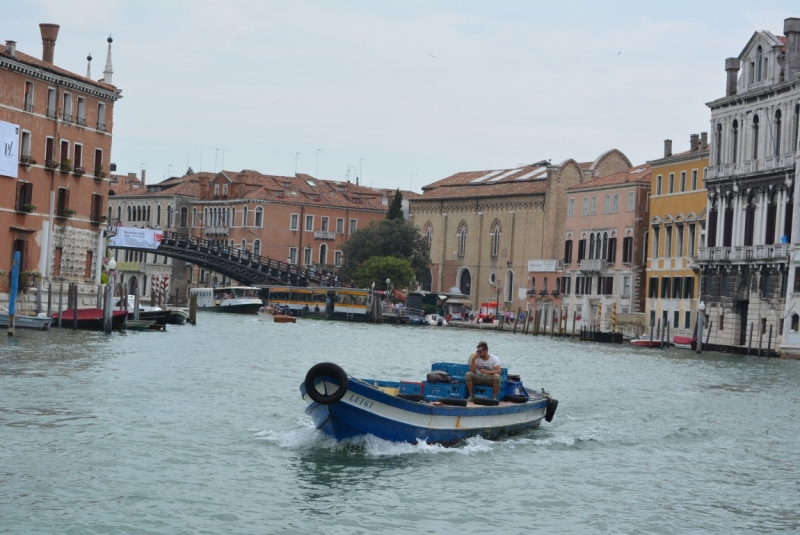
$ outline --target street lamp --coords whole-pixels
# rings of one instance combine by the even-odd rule
[[[697,348],[697,352],[699,355],[702,351],[702,347],[703,331],[705,311],[705,305],[703,301],[701,301],[698,306],[698,333]]]

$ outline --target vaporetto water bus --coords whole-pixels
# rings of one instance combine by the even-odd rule
[[[256,314],[264,304],[260,297],[260,287],[231,286],[233,287],[204,288],[190,288],[190,295],[197,295],[197,310],[202,311],[247,314]]]
[[[308,315],[305,313],[316,313],[329,319],[356,321],[370,321],[371,317],[368,312],[372,295],[370,290],[353,288],[336,287],[265,286],[262,293],[265,297],[268,305],[275,307],[288,307],[293,315]]]
[[[389,441],[415,443],[423,440],[429,443],[452,444],[472,436],[479,436],[489,439],[520,433],[539,426],[542,419],[549,422],[553,419],[558,403],[548,393],[525,388],[518,376],[509,376],[504,368],[499,400],[493,398],[492,387],[474,385],[474,399],[468,401],[464,376],[470,366],[450,363],[435,363],[431,370],[445,372],[451,379],[445,382],[384,381],[371,379],[358,379],[351,377],[338,365],[326,362],[315,365],[308,372],[300,388],[301,395],[307,404],[305,412],[312,417],[315,427],[336,440],[352,439],[364,435],[373,435]]]

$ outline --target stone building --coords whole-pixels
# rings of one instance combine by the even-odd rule
[[[611,331],[613,306],[617,306],[617,314],[644,313],[644,254],[648,216],[651,168],[646,164],[633,167],[621,153],[617,157],[626,168],[604,176],[595,172],[594,165],[590,168],[585,181],[568,189],[566,221],[561,235],[564,239],[564,270],[561,287],[568,330],[573,328],[572,319],[575,318],[575,329],[585,326]]]
[[[738,57],[726,59],[727,82],[725,96],[710,102],[712,138],[708,179],[706,246],[700,248],[696,261],[701,272],[701,299],[705,301],[708,321],[712,322],[710,344],[740,347],[767,345],[766,337],[772,329],[771,347],[781,344],[788,282],[793,266],[790,261],[790,243],[798,243],[796,211],[797,195],[798,118],[800,109],[800,19],[785,20],[785,37],[762,31],[755,31]]]
[[[571,158],[555,166],[546,161],[513,169],[461,172],[423,187],[423,195],[410,201],[411,220],[422,230],[430,246],[432,291],[446,292],[454,286],[468,296],[475,311],[481,302],[500,300],[500,309],[528,309],[536,299],[539,306],[556,306],[552,292],[536,297],[531,282],[540,276],[539,288],[543,288],[544,277],[549,277],[553,290],[559,289],[555,279],[561,275],[561,260],[564,256],[564,226],[567,215],[567,189],[586,180],[591,176],[604,177],[631,166],[626,157],[615,149],[602,155],[593,163],[580,164]]]
[[[347,182],[320,180],[306,174],[298,174],[293,177],[265,175],[252,170],[243,170],[239,172],[222,171],[210,177],[202,174],[198,199],[193,201],[189,222],[190,230],[195,236],[227,243],[232,247],[250,251],[254,254],[267,258],[315,267],[321,270],[335,270],[343,261],[341,247],[347,238],[358,229],[386,217],[389,202],[382,202],[382,192]],[[196,268],[191,281],[197,286],[227,282],[220,274],[204,272]]]
[[[696,325],[699,288],[699,277],[691,258],[697,255],[698,246],[704,245],[707,195],[704,178],[707,171],[709,152],[706,133],[690,135],[690,150],[672,155],[672,140],[665,140],[664,157],[648,162],[652,169],[652,178],[649,210],[650,228],[650,246],[647,252],[647,274],[648,280],[646,308],[648,325],[669,325],[671,335],[693,337]]]
[[[21,252],[21,272],[36,272],[26,280],[33,281],[37,276],[59,281],[99,283],[104,244],[101,226],[105,217],[109,183],[108,177],[113,128],[113,110],[121,91],[112,84],[111,38],[108,39],[108,54],[103,79],[93,80],[88,66],[85,77],[54,65],[54,52],[59,26],[54,24],[40,24],[43,50],[41,59],[23,53],[12,40],[0,46],[0,125],[8,155],[18,158],[18,165],[0,179],[0,269],[10,273],[14,251]],[[0,292],[7,291],[9,277],[3,277]],[[5,137],[13,129],[13,137]]]
[[[213,177],[214,173],[199,173],[170,178],[157,184],[145,184],[146,175],[143,171],[141,181],[134,174],[120,175],[112,184],[112,194],[109,198],[108,218],[112,225],[169,230],[185,233],[190,232],[189,219],[193,201],[199,198],[201,191],[201,181],[206,181]],[[136,251],[116,250],[115,257],[122,282],[131,292],[137,286],[142,296],[150,295],[153,278],[168,273],[170,277],[170,296],[177,297],[178,303],[183,303],[187,297],[191,268],[185,261],[161,255]]]

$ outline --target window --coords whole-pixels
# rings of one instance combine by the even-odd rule
[[[350,219],[350,227],[349,231],[351,235],[357,230],[357,220],[353,219]]]
[[[296,264],[297,262],[297,253],[298,249],[295,247],[290,247],[289,250],[289,254],[288,263],[292,264]]]
[[[253,253],[256,257],[260,256],[261,250],[260,251],[261,244],[260,240],[256,239],[253,244]]]
[[[426,244],[428,249],[429,252],[431,247],[432,241],[432,227],[428,226],[425,233]]]
[[[97,116],[97,122],[96,129],[102,132],[106,131],[105,115],[106,105],[103,103],[98,103]]]
[[[573,240],[565,240],[565,244],[564,263],[568,265],[572,263],[572,258]]]
[[[312,263],[312,249],[309,247],[305,247],[304,250],[304,265],[311,265]]]
[[[586,257],[586,239],[579,240],[578,259],[577,257],[578,262],[585,259]]]
[[[337,218],[336,223],[336,233],[341,234],[343,234],[344,224],[344,219],[342,218]]]
[[[500,235],[500,226],[499,222],[495,222],[494,227],[491,234],[491,255],[495,257],[499,255]]]
[[[261,228],[263,225],[263,208],[261,207],[257,207],[255,211],[255,227]]]
[[[103,211],[104,200],[103,196],[99,194],[92,194],[92,200],[91,209],[90,220],[94,222],[100,222],[101,215],[103,214],[104,210]]]
[[[32,204],[32,192],[33,184],[29,182],[18,182],[16,202],[16,210],[19,212],[30,212],[26,206],[30,207]]]
[[[320,230],[323,231],[328,231],[329,223],[329,218],[327,217],[322,217],[321,220],[321,225]]]
[[[312,215],[306,215],[305,218],[305,231],[313,231],[314,225],[314,216]]]
[[[69,157],[69,142],[66,140],[62,140],[60,144],[59,159],[59,163],[64,164],[68,163]]]
[[[214,187],[214,194],[216,198],[219,194],[219,184],[215,184]]]
[[[662,175],[658,175],[656,179],[656,195],[661,195],[662,191]]]
[[[775,113],[775,118],[774,137],[773,141],[774,149],[774,156],[778,156],[780,153],[781,138],[782,128],[782,113],[779,108]]]
[[[192,226],[195,227],[197,226],[197,210],[198,209],[194,208],[192,210]]]
[[[97,177],[102,177],[103,169],[103,153],[102,149],[95,149],[94,164],[94,175]]]
[[[54,119],[56,118],[56,90],[53,88],[48,88],[48,95],[46,113],[47,117]]]
[[[618,213],[619,211],[619,194],[614,194],[613,198],[612,207],[612,213]]]
[[[759,129],[759,119],[758,115],[753,116],[752,131],[753,142],[752,149],[752,159],[754,160],[758,158]]]
[[[669,194],[674,193],[675,178],[675,174],[670,172],[669,177]]]
[[[574,198],[570,198],[568,204],[568,217],[573,217],[574,215],[574,208],[575,200]]]
[[[630,289],[631,277],[629,276],[623,276],[623,283],[622,296],[626,297],[630,296]]]
[[[320,245],[319,252],[319,263],[323,265],[327,264],[328,263],[327,258],[328,250],[328,246],[324,243]]]
[[[77,104],[76,123],[80,126],[86,126],[85,117],[85,104],[86,102],[84,97],[77,97]]]
[[[698,173],[697,169],[693,169],[695,170],[692,170],[692,174],[691,189],[693,190],[697,190],[698,186]]]
[[[770,297],[770,291],[771,275],[769,272],[765,272],[762,276],[761,283],[762,281],[761,290],[761,299],[765,299]]]
[[[21,148],[21,157],[29,159],[31,154],[30,149],[31,151],[31,133],[28,131],[22,131]]]
[[[608,247],[607,254],[606,258],[607,262],[614,264],[616,261],[616,244],[617,238],[613,237],[608,239]]]
[[[223,188],[222,190],[223,196],[227,197],[228,193],[228,184],[223,184]]]
[[[682,287],[683,277],[673,277],[672,284],[672,298],[677,299],[681,298],[682,292]]]
[[[590,215],[595,215],[596,211],[596,197],[592,196],[590,200]]]
[[[634,192],[630,191],[628,194],[627,211],[629,212],[634,211]]]
[[[34,87],[33,82],[26,81],[24,89],[24,99],[23,103],[24,107],[24,111],[29,112],[33,112]]]
[[[78,170],[83,168],[82,161],[82,148],[83,148],[81,144],[75,143],[74,148],[73,161],[73,165],[74,169]]]
[[[457,233],[458,250],[457,255],[463,257],[465,254],[467,234],[467,228],[466,223],[462,222]]]
[[[686,173],[685,171],[681,171],[680,176],[680,191],[682,192],[686,191]]]
[[[161,223],[161,204],[157,205],[156,216],[156,224],[159,228],[161,224]]]
[[[678,327],[679,329],[679,311],[674,311],[673,314],[673,328],[677,329]]]
[[[632,245],[633,237],[624,237],[623,240],[623,258],[622,263],[632,263]]]
[[[334,254],[334,266],[339,268],[342,264],[342,251],[335,251]]]
[[[667,299],[670,298],[671,292],[671,277],[662,277],[661,282],[661,293],[660,297],[663,299]]]
[[[588,197],[584,197],[583,199],[582,214],[584,216],[588,215]]]
[[[683,248],[684,250],[684,235],[683,237],[684,225],[682,224],[676,224],[676,249],[677,257],[682,257],[684,253]]]
[[[654,258],[658,258],[659,254],[660,228],[661,227],[653,225],[653,245],[651,257]]]
[[[299,216],[299,214],[291,214],[290,217],[290,230],[294,231],[298,230]]]
[[[694,299],[694,277],[690,276],[684,278],[683,289],[683,299]]]
[[[63,93],[62,110],[62,120],[65,122],[72,122],[72,95],[69,93]]]
[[[611,196],[609,195],[605,195],[604,198],[604,212],[602,213],[606,214],[610,213],[610,202]]]

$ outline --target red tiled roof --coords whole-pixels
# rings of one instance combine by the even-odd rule
[[[541,194],[545,192],[547,185],[546,181],[547,167],[534,165],[512,169],[460,172],[423,187],[422,200],[435,199],[468,198],[518,195]]]
[[[19,49],[16,50],[14,59],[7,53],[5,45],[0,45],[0,52],[3,56],[42,70],[54,73],[62,76],[66,76],[88,84],[94,85],[106,90],[113,91],[117,90],[116,86],[99,81],[93,80],[44,61],[19,51]]]
[[[650,184],[652,171],[649,164],[644,164],[619,172],[603,177],[593,179],[587,182],[568,188],[568,191],[572,191],[602,187],[637,183]]]

